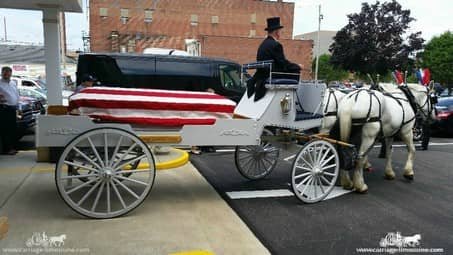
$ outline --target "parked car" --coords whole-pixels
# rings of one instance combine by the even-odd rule
[[[18,104],[16,112],[17,124],[17,130],[16,134],[18,140],[22,138],[25,135],[29,133],[33,132],[33,129],[36,123],[36,118],[34,115],[36,105],[32,99],[28,98],[21,97]]]
[[[205,91],[210,88],[214,90],[217,94],[222,95],[238,103],[245,91],[245,86],[241,82],[241,66],[235,62],[219,59],[185,56],[161,55],[121,54],[120,53],[102,54],[90,53],[79,55],[77,70],[77,84],[81,83],[82,75],[89,74],[96,77],[100,86],[159,89],[197,91]]]
[[[41,114],[45,114],[47,107],[47,95],[38,90],[34,89],[30,87],[18,87],[19,95],[23,97],[26,97],[31,98],[35,101],[38,101],[41,105]]]
[[[453,97],[442,97],[438,99],[438,103],[435,107],[436,113],[436,121],[434,124],[434,128],[435,128],[441,131],[449,134],[453,134]]]
[[[12,77],[11,80],[13,80],[16,84],[18,88],[22,87],[26,87],[33,88],[41,92],[45,93],[46,89],[42,84],[33,79],[26,78]]]

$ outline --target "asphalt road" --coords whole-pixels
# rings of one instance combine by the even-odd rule
[[[357,248],[378,248],[380,240],[390,232],[399,232],[404,236],[421,235],[420,248],[442,248],[445,254],[453,254],[453,138],[433,138],[431,142],[445,144],[432,146],[428,151],[418,151],[415,160],[415,181],[407,182],[402,176],[404,164],[407,155],[405,147],[394,147],[393,164],[397,177],[394,181],[383,180],[384,159],[377,159],[377,148],[371,152],[370,160],[375,170],[364,175],[369,188],[368,194],[351,193],[315,204],[304,204],[294,196],[240,199],[230,199],[225,192],[238,191],[289,189],[291,163],[282,159],[295,153],[296,149],[282,153],[281,159],[273,173],[263,180],[257,181],[246,181],[235,168],[232,152],[208,153],[198,156],[191,156],[193,164],[237,213],[272,254],[357,254]]]

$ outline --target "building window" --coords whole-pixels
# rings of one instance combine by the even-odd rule
[[[108,8],[99,8],[99,15],[103,18],[107,17],[108,15]]]
[[[214,24],[218,24],[219,22],[219,16],[212,16],[211,19],[211,23]]]
[[[256,24],[256,21],[257,17],[256,13],[252,13],[254,14],[251,14],[250,21],[251,24]]]
[[[147,23],[151,23],[153,20],[153,14],[154,10],[145,10],[145,17],[144,22]]]
[[[129,9],[121,9],[120,12],[120,18],[123,24],[126,24],[129,19],[130,15],[129,17]]]
[[[198,24],[198,15],[194,14],[192,14],[191,17],[190,21],[192,26],[197,26]]]
[[[250,30],[249,35],[249,37],[256,37],[256,30]]]

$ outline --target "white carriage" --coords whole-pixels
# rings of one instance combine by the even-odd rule
[[[275,168],[280,150],[273,146],[269,135],[261,136],[270,126],[294,131],[301,135],[304,130],[320,127],[322,119],[322,98],[327,85],[320,83],[270,79],[266,86],[268,90],[264,98],[256,102],[245,94],[235,109],[234,119],[219,119],[212,125],[185,125],[179,128],[168,128],[157,126],[141,128],[128,124],[97,122],[87,116],[61,115],[50,115],[40,116],[38,120],[36,144],[38,148],[47,147],[53,148],[64,147],[57,163],[55,173],[55,179],[58,192],[67,205],[79,214],[94,218],[110,218],[120,216],[133,210],[145,200],[153,186],[155,178],[155,161],[148,145],[183,146],[236,146],[235,161],[238,170],[245,177],[252,180],[264,178]],[[337,180],[340,164],[336,141],[320,136],[306,136],[307,142],[296,156],[292,167],[291,184],[296,197],[308,204],[323,200],[333,188]],[[269,63],[246,64],[243,69],[258,68]],[[148,166],[139,168],[139,164]]]

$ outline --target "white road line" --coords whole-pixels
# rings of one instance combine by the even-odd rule
[[[276,197],[280,197],[295,196],[292,192],[287,189],[277,189],[273,190],[265,190],[245,191],[240,191],[226,192],[226,193],[230,198],[231,199],[236,199],[257,198],[263,198]]]
[[[288,161],[296,157],[297,155],[298,154],[294,154],[294,155],[284,158],[285,161]]]
[[[264,198],[268,198],[285,197],[294,196],[293,192],[287,189],[275,189],[273,190],[266,190],[244,191],[240,191],[226,192],[230,199],[243,199]],[[341,196],[353,192],[349,190],[345,190],[340,187],[334,187],[332,191],[329,194],[324,200],[327,200]]]

